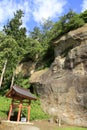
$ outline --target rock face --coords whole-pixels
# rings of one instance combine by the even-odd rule
[[[16,75],[17,74],[21,73],[23,76],[30,76],[35,70],[36,63],[35,63],[31,61],[27,62],[19,63],[21,64],[17,67],[16,71]]]
[[[37,73],[33,74],[30,79],[31,83],[34,85],[36,93],[40,96],[43,110],[51,115],[56,116],[61,120],[69,124],[79,126],[86,126],[87,128],[87,23],[86,25],[76,30],[70,32],[54,42],[53,44],[55,49],[55,57],[54,61],[49,69],[43,73],[39,74],[39,76],[38,77]],[[34,74],[34,79],[33,77]]]

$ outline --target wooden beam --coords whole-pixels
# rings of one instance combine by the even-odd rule
[[[21,113],[22,105],[20,102],[18,113],[17,121],[19,122],[20,120]]]
[[[28,123],[30,120],[30,104],[28,107]]]
[[[11,115],[13,106],[13,103],[12,105],[11,103],[9,112],[8,116],[8,120],[10,120]]]

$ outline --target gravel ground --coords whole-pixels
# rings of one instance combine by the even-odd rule
[[[54,129],[58,128],[58,124],[56,123],[51,123],[47,121],[43,120],[39,121],[34,121],[34,125],[40,128],[40,130],[56,130]]]
[[[47,121],[37,121],[31,122],[34,124],[22,123],[13,122],[15,123],[11,122],[7,122],[9,121],[5,122],[1,122],[0,126],[0,130],[55,130],[58,126],[58,125],[54,123],[50,123]]]

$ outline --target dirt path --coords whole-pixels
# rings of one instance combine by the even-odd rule
[[[58,124],[56,123],[51,123],[47,121],[43,120],[39,121],[35,121],[33,123],[35,124],[33,125],[40,128],[40,130],[56,130],[54,129],[58,128]]]
[[[8,122],[4,123],[2,122],[0,125],[0,130],[55,130],[58,126],[58,125],[54,123],[50,123],[47,121],[43,121],[45,120],[41,121],[34,121],[32,122],[33,124],[34,125],[30,124],[26,124],[28,123],[22,124],[23,123],[20,124]]]

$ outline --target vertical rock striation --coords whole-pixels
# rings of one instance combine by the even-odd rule
[[[36,92],[40,97],[43,110],[51,115],[56,116],[63,121],[69,124],[79,126],[86,126],[87,128],[87,23],[86,25],[76,30],[70,32],[63,36],[59,39],[54,41],[53,43],[55,51],[55,57],[54,61],[49,69],[49,70],[46,71],[38,75],[37,72],[32,75],[30,79],[31,83],[35,86],[35,90]]]

